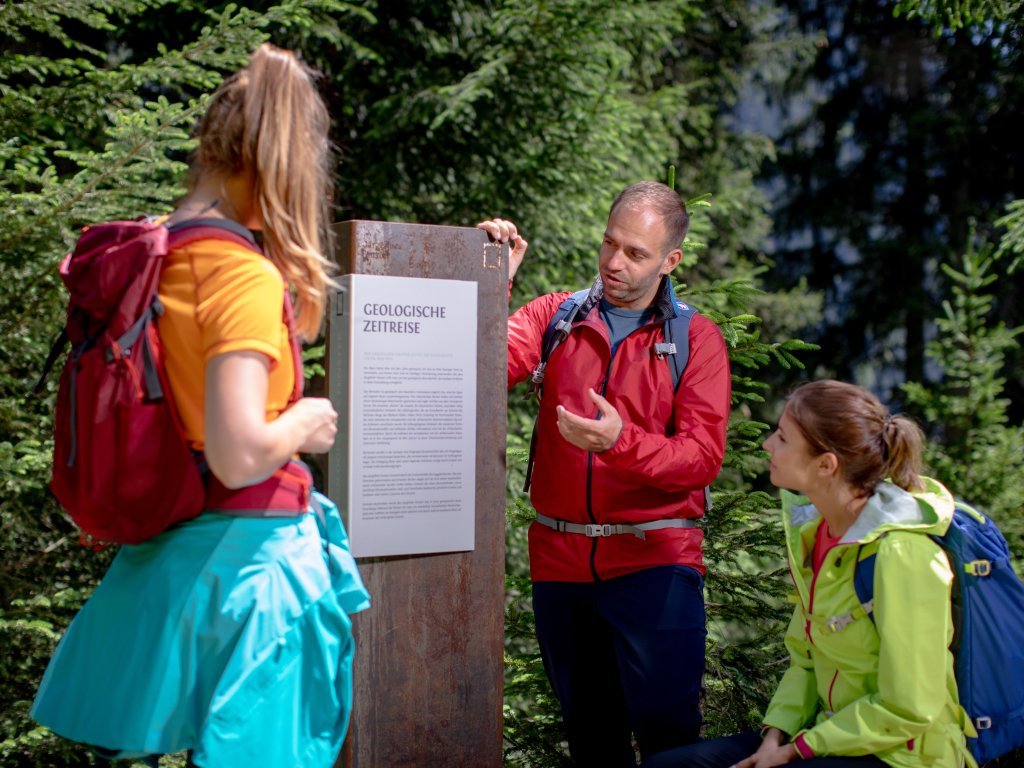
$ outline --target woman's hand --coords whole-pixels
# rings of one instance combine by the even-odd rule
[[[269,359],[261,353],[253,351],[235,351],[216,356],[207,364],[205,390],[205,455],[210,470],[227,488],[238,488],[254,484],[267,478],[297,452],[321,453],[330,448],[337,434],[337,414],[330,401],[323,398],[302,398],[269,423],[266,419],[266,405],[269,382]]]
[[[525,256],[529,244],[518,232],[516,225],[510,221],[498,218],[494,218],[477,224],[477,228],[484,230],[494,240],[498,242],[510,242],[511,248],[509,258],[509,280],[513,280]]]
[[[784,765],[801,758],[792,743],[784,743],[784,736],[778,728],[769,728],[759,748],[754,754],[735,764],[732,768],[772,768],[776,766]]]
[[[305,439],[298,448],[300,452],[313,454],[326,452],[333,446],[337,433],[337,413],[330,400],[325,398],[303,397],[290,407],[288,411],[296,411],[296,416],[304,422],[307,435]]]

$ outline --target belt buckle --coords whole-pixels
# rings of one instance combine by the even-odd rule
[[[609,536],[613,535],[612,526],[609,524],[599,525],[601,524],[587,524],[585,527],[585,535],[593,538]]]

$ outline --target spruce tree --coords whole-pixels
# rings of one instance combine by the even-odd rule
[[[965,247],[969,220],[992,222],[1018,192],[1016,180],[1024,166],[1018,127],[1023,98],[1021,27],[1011,16],[966,24],[985,8],[1008,7],[1009,3],[877,1],[849,3],[786,1],[788,15],[819,40],[814,64],[787,84],[779,110],[782,114],[773,188],[777,190],[776,261],[770,284],[789,286],[802,277],[827,296],[825,320],[812,338],[822,347],[809,361],[839,378],[862,380],[875,375],[883,398],[901,381],[923,379],[928,328],[943,289],[937,263],[955,258]],[[1013,326],[1021,322],[1020,281],[1005,281],[996,290],[1002,316]],[[956,28],[934,32],[950,11],[958,13]]]
[[[1011,419],[1005,390],[1008,355],[1020,353],[1019,337],[1024,326],[1008,327],[998,319],[991,286],[1008,275],[1015,274],[1016,260],[1006,269],[1002,260],[1017,246],[1011,241],[997,246],[973,234],[958,266],[943,265],[951,286],[943,307],[943,315],[935,319],[938,335],[928,344],[927,355],[940,372],[935,381],[902,385],[909,405],[925,425],[929,439],[926,449],[927,468],[959,497],[984,511],[1000,528],[1008,542],[1014,569],[1019,576],[1024,576],[1024,424]],[[984,768],[1012,768],[1024,764],[1024,748],[985,764]]]
[[[1009,400],[1004,396],[1006,354],[1019,349],[1018,339],[1024,326],[1009,328],[993,319],[993,284],[1003,278],[1002,259],[994,245],[974,237],[957,267],[942,265],[951,285],[950,296],[943,303],[944,314],[936,319],[937,337],[928,343],[927,355],[941,373],[934,383],[908,383],[902,386],[909,405],[919,416],[930,434],[926,457],[931,471],[958,496],[986,511],[1004,532],[1015,558],[1018,573],[1024,573],[1024,510],[1020,507],[1024,494],[1024,427],[1008,419]]]

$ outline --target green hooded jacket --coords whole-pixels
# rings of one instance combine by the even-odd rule
[[[782,490],[783,515],[790,569],[796,589],[795,609],[785,640],[792,659],[767,710],[763,723],[780,729],[818,756],[849,756],[873,754],[894,768],[957,768],[976,765],[966,748],[964,731],[977,735],[959,703],[950,647],[953,631],[950,603],[952,572],[943,550],[926,534],[944,534],[953,516],[954,500],[939,482],[925,478],[925,491],[911,494],[889,483],[880,483],[850,529],[827,553],[817,577],[812,572],[811,557],[821,516],[806,498]],[[857,599],[854,583],[855,561],[876,552],[874,624]]]

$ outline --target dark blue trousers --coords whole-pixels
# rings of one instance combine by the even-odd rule
[[[560,703],[571,756],[575,765],[601,768],[636,767],[632,736],[644,756],[690,743],[698,739],[701,722],[699,702],[704,665],[706,629],[702,576],[691,567],[665,565],[594,583],[538,582],[533,585],[533,604],[538,638],[547,675]]]
[[[761,742],[760,735],[756,733],[746,733],[702,742],[656,754],[643,761],[642,768],[728,768],[756,752]],[[875,756],[861,756],[857,757],[825,757],[794,761],[792,765],[804,768],[885,768],[885,764]]]

